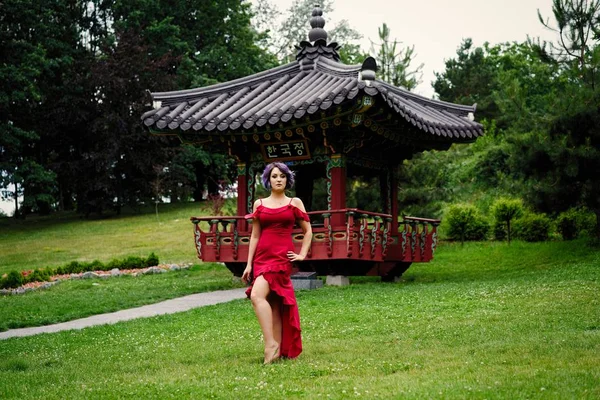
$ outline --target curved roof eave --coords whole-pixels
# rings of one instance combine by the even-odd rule
[[[153,100],[159,102],[158,107],[145,113],[142,118],[145,125],[159,130],[210,131],[224,132],[276,124],[300,118],[356,97],[361,91],[370,96],[380,95],[391,110],[427,135],[442,136],[461,141],[471,140],[483,134],[483,127],[471,119],[476,106],[465,106],[427,98],[378,80],[362,80],[360,65],[347,65],[321,55],[314,58],[300,60],[246,77],[223,83],[195,89],[152,93]]]
[[[237,87],[242,87],[251,85],[279,75],[284,75],[289,72],[298,72],[298,62],[295,61],[290,63],[264,71],[245,77],[240,78],[230,81],[193,89],[181,90],[165,92],[152,92],[151,94],[153,101],[160,101],[164,103],[171,103],[177,101],[183,101],[194,98],[208,96],[220,92],[233,90]]]

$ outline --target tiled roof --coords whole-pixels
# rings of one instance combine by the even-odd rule
[[[424,141],[439,140],[446,142],[471,141],[483,134],[483,126],[473,121],[475,106],[464,106],[426,98],[376,79],[376,61],[369,56],[362,65],[348,65],[341,63],[337,51],[339,47],[336,43],[326,44],[327,33],[323,30],[324,23],[321,10],[315,7],[310,21],[313,29],[309,33],[310,42],[302,42],[298,48],[297,60],[286,65],[232,81],[196,89],[167,92],[151,93],[155,108],[142,115],[143,122],[151,131],[200,135],[227,133],[250,133],[293,125],[306,119],[317,120],[325,113],[330,116],[357,110],[358,99],[363,96],[373,97],[380,113],[376,120],[393,136],[404,135],[409,129],[413,138],[415,131]],[[381,104],[387,104],[385,121],[381,121]],[[370,117],[366,112],[365,119]]]
[[[221,132],[253,129],[301,118],[332,107],[363,93],[375,98],[379,96],[397,113],[408,122],[426,134],[453,139],[473,139],[482,134],[482,126],[469,118],[469,114],[475,113],[475,107],[458,105],[426,98],[378,80],[361,80],[361,65],[347,66],[321,55],[311,60],[302,59],[274,69],[229,82],[191,90],[152,93],[153,102],[160,105],[142,116],[143,123],[151,129],[161,131],[178,130],[202,133],[216,130]]]

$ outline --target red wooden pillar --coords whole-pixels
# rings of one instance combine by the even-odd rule
[[[331,186],[330,201],[330,210],[346,209],[346,167],[344,158],[339,153],[331,155],[328,167],[328,175],[330,175]],[[346,217],[345,213],[333,213],[331,219],[333,227],[346,224]]]
[[[398,233],[398,179],[397,174],[398,166],[393,166],[388,173],[390,174],[389,178],[390,182],[390,189],[388,195],[391,196],[391,212],[392,218],[391,235],[396,236]]]
[[[238,163],[237,168],[238,172],[237,183],[237,191],[238,195],[237,200],[237,216],[243,216],[247,214],[247,208],[248,192],[247,179],[248,171],[247,167],[245,163]],[[245,220],[239,220],[238,223],[238,231],[248,231],[247,221]]]

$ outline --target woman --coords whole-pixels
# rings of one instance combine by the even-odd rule
[[[298,198],[288,198],[284,191],[294,185],[294,175],[285,164],[276,162],[267,165],[262,175],[262,184],[272,192],[268,198],[258,200],[254,203],[253,212],[245,217],[253,218],[247,265],[242,276],[242,281],[253,285],[245,292],[250,298],[264,337],[264,363],[269,364],[281,357],[296,358],[302,351],[300,323],[297,304],[290,276],[293,262],[305,260],[312,238],[312,229],[302,201]],[[300,253],[295,253],[291,234],[295,223],[299,224],[304,234]]]

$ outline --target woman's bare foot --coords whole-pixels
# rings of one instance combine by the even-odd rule
[[[280,356],[280,348],[279,344],[276,343],[275,345],[271,346],[265,348],[265,351],[264,364],[269,364],[277,360]]]

